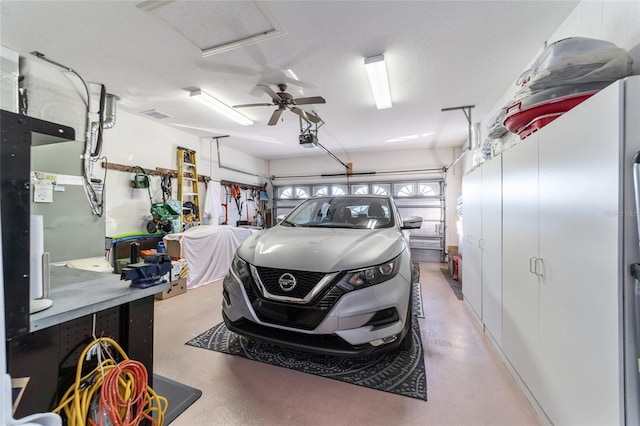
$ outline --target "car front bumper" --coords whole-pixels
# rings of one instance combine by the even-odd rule
[[[402,260],[410,266],[400,265],[400,274],[386,282],[349,292],[341,296],[319,324],[313,330],[308,330],[262,321],[256,313],[244,287],[231,272],[224,279],[223,317],[228,328],[235,333],[278,345],[311,352],[343,356],[363,356],[393,349],[399,346],[410,327],[411,320],[409,303],[411,291],[411,269],[409,260]],[[379,311],[395,309],[397,316],[395,320],[373,325],[371,321]]]

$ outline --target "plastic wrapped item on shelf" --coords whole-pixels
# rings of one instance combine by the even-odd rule
[[[515,103],[507,109],[504,125],[510,132],[517,134],[523,139],[538,130],[587,99],[609,84],[609,82],[571,85],[548,89],[537,94],[530,96]]]
[[[493,144],[491,139],[485,139],[480,148],[481,154],[483,159],[489,159],[492,157],[493,149],[492,151]]]
[[[487,126],[488,136],[491,138],[496,139],[502,137],[508,130],[504,127],[503,123],[506,115],[507,106],[501,108],[491,120]]]
[[[599,81],[595,82],[577,84],[559,85],[541,90],[515,102],[508,108],[505,115],[507,116],[513,113],[513,105],[520,104],[519,109],[524,109],[544,103],[559,101],[573,97],[576,95],[589,94],[594,94],[611,84],[611,81]]]
[[[573,37],[558,41],[548,46],[537,58],[530,69],[525,71],[517,78],[516,85],[523,87],[514,95],[514,102],[535,93],[556,86],[588,83],[595,82],[611,82],[628,76],[632,71],[633,60],[625,49],[621,48],[610,42],[602,40],[580,37]]]

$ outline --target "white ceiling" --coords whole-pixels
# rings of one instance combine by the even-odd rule
[[[254,2],[183,2],[167,5],[161,2],[146,2],[156,15],[170,14],[172,6],[182,13],[174,19],[183,28],[184,37],[143,8],[140,1],[0,1],[0,42],[24,56],[35,50],[77,71],[85,80],[104,84],[109,92],[119,96],[118,108],[136,114],[153,109],[172,116],[159,121],[200,136],[232,135],[221,143],[265,159],[321,154],[321,150],[305,149],[298,145],[299,119],[293,112],[285,112],[276,126],[266,126],[275,107],[244,108],[240,111],[256,122],[251,126],[243,127],[189,99],[189,89],[200,88],[229,105],[270,102],[269,97],[255,86],[259,83],[273,85],[286,82],[293,97],[324,96],[327,104],[302,107],[315,112],[325,121],[318,134],[320,143],[333,152],[414,147],[449,147],[463,145],[468,133],[467,120],[461,111],[441,112],[442,108],[473,105],[473,122],[484,118],[576,5],[576,1],[270,1],[260,3],[285,33],[257,43],[203,57],[201,50],[186,38],[203,40],[200,45],[232,40],[234,36],[268,30],[274,26],[266,21]],[[394,108],[377,111],[366,78],[363,58],[383,53],[386,57]],[[300,80],[291,79],[286,70],[292,70]]]

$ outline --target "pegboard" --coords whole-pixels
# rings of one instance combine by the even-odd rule
[[[62,361],[60,367],[62,369],[76,366],[81,353],[93,339],[93,322],[94,314],[64,323],[65,327],[60,330],[60,334],[59,359]],[[118,306],[110,309],[96,313],[95,318],[96,325],[95,332],[95,337],[110,337],[119,342],[120,340],[120,310]]]

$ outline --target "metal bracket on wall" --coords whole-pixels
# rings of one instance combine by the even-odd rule
[[[469,142],[467,147],[454,159],[452,163],[444,167],[444,171],[446,172],[456,164],[462,157],[466,152],[471,150],[472,144],[472,114],[471,109],[475,107],[475,105],[468,105],[464,106],[445,108],[441,109],[442,112],[450,111],[455,110],[462,110],[466,117],[468,122],[468,138]]]
[[[222,165],[221,161],[220,150],[220,139],[229,137],[229,135],[225,135],[219,136],[212,137],[212,142],[214,139],[216,143],[218,163],[218,167],[224,169],[252,176],[268,179],[268,177],[261,175],[244,171],[239,169],[234,168]]]

